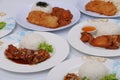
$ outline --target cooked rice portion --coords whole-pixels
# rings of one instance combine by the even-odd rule
[[[32,32],[34,33],[26,34],[20,42],[19,46],[20,48],[24,48],[34,50],[38,50],[38,48],[39,44],[45,41],[45,38],[37,32]]]
[[[52,6],[46,2],[38,2],[34,4],[33,3],[32,10],[33,11],[41,11],[47,13],[51,13],[52,11]]]
[[[91,80],[99,80],[107,74],[108,74],[108,70],[106,66],[101,62],[91,60],[89,61],[88,61],[81,65],[79,69],[79,77],[83,78],[86,77]]]

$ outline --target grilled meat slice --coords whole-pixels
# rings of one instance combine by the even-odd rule
[[[39,50],[35,50],[23,49],[17,49],[16,47],[12,45],[8,45],[8,47],[5,51],[5,54],[7,58],[12,60],[13,61],[18,60],[25,61],[22,63],[29,64],[36,64],[44,61],[49,58],[50,58],[50,55],[47,50],[42,50],[44,49]]]

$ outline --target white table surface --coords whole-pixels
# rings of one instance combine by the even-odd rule
[[[51,69],[43,71],[42,72],[30,73],[17,73],[6,71],[2,69],[0,69],[0,80],[46,80],[46,77],[48,73],[50,70]],[[4,12],[10,15],[15,17],[17,13],[20,9],[25,8],[23,7],[33,3],[34,2],[39,0],[0,0],[0,12]],[[70,49],[71,47],[70,52],[68,56],[66,59],[66,60],[72,58],[80,57],[85,55],[87,54],[84,54],[80,52],[79,52],[73,48],[71,46]],[[52,32],[53,33],[57,34],[58,35],[67,40],[67,35],[72,26],[71,27],[66,29]],[[64,1],[68,3],[69,4],[71,4],[71,6],[76,6],[78,1],[81,1],[79,0],[61,0],[59,1]],[[9,35],[11,34],[25,30],[26,30],[28,29],[24,29],[19,25],[17,23],[16,27],[13,32],[9,34]],[[86,16],[88,15],[81,14],[81,16],[79,22],[90,19],[94,18],[95,17]],[[120,57],[112,57],[114,58],[109,58],[115,60],[120,60]]]

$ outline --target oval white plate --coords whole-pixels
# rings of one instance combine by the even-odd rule
[[[73,27],[69,32],[68,35],[68,40],[72,47],[73,47],[79,51],[80,51],[87,54],[91,55],[100,56],[107,57],[111,57],[120,56],[120,48],[118,49],[113,50],[96,47],[94,47],[90,45],[88,45],[82,42],[80,39],[81,34],[80,33],[82,32],[81,29],[85,24],[88,24],[89,19],[88,21],[81,22]],[[120,25],[119,22],[120,24],[120,21],[119,20],[109,19],[96,19],[97,21],[101,21],[108,20],[110,22],[115,22],[116,24]]]
[[[113,16],[109,16],[101,15],[97,13],[89,11],[86,11],[85,9],[85,5],[92,0],[80,0],[77,5],[78,8],[81,12],[90,16],[99,17],[109,18],[113,18],[120,17],[120,14],[117,14]]]
[[[67,60],[63,62],[56,66],[48,73],[47,80],[64,80],[64,76],[68,73],[78,73],[79,67],[84,63],[86,59],[83,58],[85,57],[79,57],[81,58],[76,58]],[[115,61],[117,62],[108,59],[102,64],[105,64],[106,68],[107,66],[108,68],[112,74],[113,72],[117,74],[117,75],[120,80],[120,71],[119,73],[120,67],[120,62]],[[92,59],[94,59],[93,57]],[[89,57],[88,58],[89,60]]]
[[[15,25],[16,23],[14,18],[10,16],[6,15],[2,17],[0,17],[0,22],[3,22],[1,21],[6,22],[6,26],[2,29],[0,31],[0,38],[4,37],[5,36],[11,32],[12,32],[15,27]]]
[[[4,54],[4,50],[7,48],[8,44],[12,44],[19,43],[19,42],[23,36],[27,33],[32,33],[29,31],[30,32],[23,31],[15,34],[13,34],[12,35],[5,37],[6,38],[0,40],[1,41],[3,42],[3,45],[1,45],[0,50],[1,48],[0,53],[1,53],[0,56],[0,68],[10,71],[16,72],[20,72],[24,73],[33,72],[41,71],[51,68],[59,63],[64,60],[67,56],[69,52],[69,46],[67,42],[65,42],[67,41],[63,39],[55,34],[50,33],[46,32],[40,32],[38,33],[45,37],[46,41],[50,44],[53,45],[54,49],[54,52],[50,59],[47,60],[38,64],[34,65],[29,65],[19,64],[15,63],[10,60],[8,60]]]
[[[65,26],[59,28],[53,29],[49,28],[45,28],[45,27],[32,24],[27,21],[26,18],[27,17],[29,12],[30,12],[31,8],[31,5],[26,7],[20,11],[17,15],[16,19],[17,23],[21,25],[22,27],[33,30],[42,31],[53,31],[62,29],[67,28],[73,25],[78,21],[80,17],[80,13],[78,9],[72,5],[68,5],[68,3],[63,2],[59,1],[55,0],[57,1],[52,1],[51,2],[50,0],[45,2],[49,2],[47,3],[51,4],[52,7],[59,7],[70,10],[73,15],[73,18],[71,23]]]

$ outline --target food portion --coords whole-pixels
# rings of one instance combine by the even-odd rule
[[[44,43],[46,41],[44,37],[37,32],[32,32],[34,33],[29,33],[24,36],[21,40],[19,44],[20,49],[21,48],[25,48],[33,50],[38,50],[39,48],[38,47],[40,43]]]
[[[55,7],[54,6],[52,13],[51,12],[52,15],[57,17],[58,19],[58,25],[59,23],[58,27],[64,26],[70,24],[73,16],[69,10],[64,10],[63,8]]]
[[[119,80],[116,76],[115,72],[114,74],[109,74],[104,76],[101,80]]]
[[[97,29],[93,26],[84,26],[82,29],[82,31],[87,32],[93,31]]]
[[[67,73],[69,74],[65,75],[64,80],[93,80],[91,79],[90,79],[86,77],[85,77],[81,79],[80,78],[80,77],[76,75],[78,74],[73,73]],[[99,79],[94,79],[97,80],[120,80],[117,78],[115,73],[112,74],[109,74],[104,76],[103,78]]]
[[[80,40],[84,42],[87,42],[91,45],[96,47],[100,47],[108,49],[118,49],[120,45],[120,35],[105,35],[99,36],[94,38],[92,34],[86,32],[82,32],[81,35],[81,36]]]
[[[115,13],[119,15],[120,13],[120,0],[101,0],[107,2],[111,2],[115,5],[117,9],[117,13]]]
[[[89,43],[91,45],[95,47],[99,47],[109,49],[118,49],[120,46],[120,29],[119,25],[117,25],[113,22],[102,22],[98,21],[100,22],[93,22],[87,23],[87,25],[92,26],[94,26],[96,28],[96,32],[94,34],[89,32],[90,31],[86,31],[82,30],[83,28],[85,27],[83,26],[81,33],[81,35],[80,40],[85,43]]]
[[[45,2],[38,2],[34,4],[33,5],[31,11],[41,11],[47,13],[51,13],[52,11],[52,6],[49,4]]]
[[[91,24],[89,25],[94,25],[95,28],[96,26],[97,32],[95,35],[96,36],[109,35],[116,35],[120,34],[120,28],[118,24],[117,25],[114,21],[108,22],[110,21],[106,22],[102,22],[98,21],[99,22],[90,22]]]
[[[108,16],[112,16],[116,14],[117,13],[117,9],[115,5],[111,2],[107,2],[100,0],[93,0],[89,2],[85,5],[85,7],[86,11],[90,11],[98,13],[104,15]]]
[[[24,48],[23,49],[21,48],[17,48],[11,44],[9,46],[8,44],[8,48],[5,50],[5,53],[6,57],[14,62],[21,64],[30,64],[30,65],[39,63],[44,61],[50,58],[50,55],[47,50],[42,49],[38,50],[32,50]]]
[[[87,60],[89,61],[86,61],[81,65],[77,71],[76,73],[76,70],[74,74],[74,72],[70,73],[68,73],[64,76],[64,80],[118,80],[117,75],[116,77],[116,73],[112,73],[108,71],[110,70],[101,62],[92,60]]]
[[[92,34],[96,34],[96,30],[97,32],[96,27],[92,26],[84,26],[82,29],[83,32],[87,32]]]
[[[6,26],[6,22],[0,22],[0,30],[4,28]]]
[[[42,1],[38,2],[37,3],[33,5],[32,9],[29,13],[27,17],[28,22],[32,23],[33,24],[39,25],[47,28],[56,28],[60,27],[65,26],[71,23],[73,16],[71,12],[69,11],[71,10],[66,10],[62,8],[56,7],[51,7],[50,4],[49,4],[45,2],[40,2]]]
[[[53,52],[53,48],[52,45],[49,44],[45,42],[41,43],[40,42],[38,49],[43,49],[47,50],[47,51],[52,53]]]
[[[33,11],[31,12],[30,12],[27,18],[27,19],[30,23],[42,26],[50,28],[56,28],[58,25],[58,21],[57,23],[58,19],[56,16],[52,16],[51,14],[40,11]]]
[[[12,44],[8,45],[8,47],[5,51],[4,54],[5,52],[6,57],[14,62],[21,64],[31,64],[29,65],[37,64],[46,60],[50,58],[52,56],[49,54],[53,52],[53,46],[47,43],[44,37],[37,32],[33,32],[33,33],[26,34],[20,42],[19,45],[19,47],[17,47]]]
[[[82,79],[86,77],[90,80],[99,80],[105,76],[105,75],[109,74],[109,70],[108,69],[102,62],[90,60],[91,61],[87,61],[80,66],[78,73],[79,75]]]
[[[64,80],[80,80],[80,78],[74,73],[68,73],[68,74],[64,76]]]

